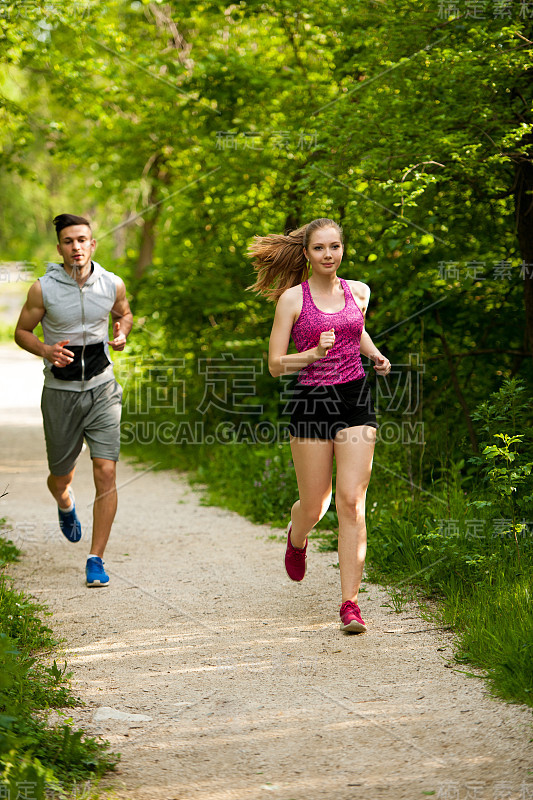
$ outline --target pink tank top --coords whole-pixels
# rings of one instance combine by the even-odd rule
[[[366,376],[360,357],[360,341],[364,325],[364,317],[352,294],[347,282],[341,278],[340,282],[344,291],[345,305],[341,311],[330,313],[324,312],[317,308],[312,299],[308,281],[302,282],[303,302],[301,312],[292,329],[291,335],[298,352],[306,351],[318,345],[321,332],[335,329],[335,344],[325,357],[303,368],[299,374],[299,383],[306,385],[327,385],[345,383]]]

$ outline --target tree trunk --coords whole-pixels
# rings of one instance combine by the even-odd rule
[[[527,134],[521,142],[528,145],[528,154],[520,157],[516,162],[515,186],[514,193],[516,220],[516,231],[523,263],[524,279],[525,327],[528,350],[533,355],[533,160],[533,134]]]
[[[155,244],[155,226],[159,213],[160,207],[156,206],[157,198],[157,191],[155,185],[152,185],[149,198],[149,204],[155,206],[153,210],[147,213],[143,221],[140,246],[138,259],[135,271],[135,278],[140,279],[143,275],[146,268],[152,263]]]
[[[124,215],[123,222],[113,233],[114,245],[114,257],[116,260],[120,260],[124,258],[126,252],[127,238],[127,231],[128,221],[130,214],[128,210],[126,210]]]
[[[474,454],[479,454],[478,443],[469,409],[458,379],[456,368],[450,348],[444,334],[439,334],[443,347],[444,352],[449,366],[451,380],[460,405],[463,411],[471,443]],[[435,318],[439,326],[444,330],[440,314],[438,309],[434,309]]]
[[[284,228],[284,232],[286,235],[292,231],[298,229],[300,225],[299,219],[295,211],[289,211],[286,217]]]

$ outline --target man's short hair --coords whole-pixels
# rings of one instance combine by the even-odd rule
[[[58,242],[60,241],[60,231],[65,228],[74,225],[87,225],[91,230],[91,225],[89,221],[83,217],[71,214],[60,214],[54,218],[53,223],[55,226]]]

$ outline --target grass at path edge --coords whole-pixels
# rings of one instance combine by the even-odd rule
[[[51,614],[28,595],[15,589],[7,571],[7,565],[19,559],[21,553],[8,538],[9,531],[4,520],[0,521],[0,785],[3,789],[2,797],[16,798],[27,797],[37,800],[75,796],[89,800],[98,797],[97,783],[101,776],[116,765],[119,756],[108,751],[108,744],[72,728],[65,709],[81,704],[71,693],[67,664],[50,663],[57,642],[51,629],[42,619]],[[60,710],[64,717],[62,724],[47,725],[47,710]]]

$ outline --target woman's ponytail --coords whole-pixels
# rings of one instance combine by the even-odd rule
[[[255,283],[247,288],[265,296],[270,300],[276,302],[286,289],[304,282],[309,276],[309,266],[303,250],[307,247],[312,232],[318,228],[336,227],[342,240],[342,230],[339,225],[329,218],[319,218],[286,235],[278,234],[271,234],[264,236],[255,235],[247,251],[258,274]]]

